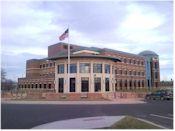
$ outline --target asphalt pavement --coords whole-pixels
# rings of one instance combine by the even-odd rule
[[[1,104],[1,128],[4,129],[29,129],[39,125],[60,120],[64,120],[78,118],[86,117],[105,116],[116,116],[129,115],[144,119],[155,123],[163,126],[167,128],[172,129],[173,127],[173,101],[162,101],[156,100],[158,101],[148,101],[147,103],[139,104],[109,104],[102,105],[104,104],[92,105],[88,104],[84,105],[62,105],[38,104],[40,105],[34,104]]]

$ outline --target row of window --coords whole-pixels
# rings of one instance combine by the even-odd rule
[[[89,77],[81,77],[81,92],[89,92]],[[100,77],[96,77],[95,79],[94,77],[94,92],[101,92],[102,88],[101,90],[101,79]],[[76,92],[76,78],[70,78],[70,84],[69,91],[72,92]],[[64,78],[59,78],[58,81],[59,85],[58,83],[58,91],[59,93],[63,93],[64,91]],[[105,78],[105,91],[110,91],[109,84],[109,78]]]
[[[43,68],[54,67],[55,66],[55,62],[51,63],[47,63],[39,66],[41,67],[39,68]]]
[[[139,72],[134,71],[130,71],[118,69],[116,69],[115,72],[115,74],[118,74],[123,75],[121,74],[128,75],[134,75],[137,76],[135,75],[140,76],[144,76],[146,74],[144,72],[138,71]]]
[[[80,65],[79,72],[82,73],[90,73],[91,71],[90,63],[80,63]],[[102,73],[102,64],[93,64],[93,73]],[[57,66],[57,73],[60,74],[64,73],[65,72],[64,65],[65,64],[61,64]],[[70,64],[70,73],[77,73],[77,64]],[[110,69],[111,71],[110,66],[109,64],[105,64],[105,68],[104,66],[105,70],[105,74],[106,73],[110,74]],[[68,70],[67,71],[68,73]]]
[[[121,61],[125,63],[139,65],[144,65],[144,61],[138,61],[131,59],[121,58]]]
[[[26,84],[22,85],[24,84],[20,84],[19,83],[18,88],[37,88],[35,89],[40,88],[41,89],[42,88],[47,89],[51,89],[52,88],[52,84]]]
[[[49,74],[40,74],[40,76],[54,76],[56,74],[52,73],[47,73]]]
[[[139,81],[133,80],[135,81],[129,80],[130,81],[124,80],[125,81],[121,80],[116,83],[116,87],[144,87],[145,85],[145,81],[143,80],[141,81],[140,79]]]

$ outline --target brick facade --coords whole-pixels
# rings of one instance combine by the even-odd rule
[[[115,88],[111,91],[130,90],[144,88],[148,86],[147,82],[146,73],[146,67],[145,63],[147,62],[145,57],[143,56],[129,53],[118,51],[108,49],[104,49],[92,47],[93,48],[79,46],[75,45],[71,45],[71,54],[75,53],[73,52],[84,50],[84,49],[98,52],[99,54],[92,55],[87,53],[80,53],[75,55],[76,57],[79,55],[89,55],[95,57],[99,55],[100,56],[105,56],[105,58],[85,58],[85,61],[89,62],[90,61],[101,61],[102,63],[106,61],[107,57],[110,59],[116,58],[122,61],[118,62],[114,62],[111,66],[111,73],[115,75],[114,76],[115,82],[111,84],[112,88]],[[63,43],[57,43],[59,44],[52,45],[48,47],[48,58],[42,59],[35,59],[27,60],[26,65],[26,77],[24,78],[18,78],[18,85],[19,89],[25,90],[38,91],[51,91],[55,92],[58,88],[55,76],[58,76],[57,71],[57,66],[59,62],[63,61],[67,62],[67,57],[58,59],[56,58],[63,55],[64,56],[68,55],[67,54],[67,44]],[[153,88],[159,86],[160,78],[159,62],[157,59],[156,61],[152,60],[151,65],[152,84]],[[70,96],[70,98],[75,97],[76,100],[77,98],[76,93],[74,97],[74,95]],[[155,65],[159,67],[155,69]],[[79,58],[80,60],[84,60],[80,57]],[[50,59],[50,58],[54,58],[55,59]],[[155,80],[155,76],[156,74],[156,78]],[[65,74],[66,76],[66,71]]]

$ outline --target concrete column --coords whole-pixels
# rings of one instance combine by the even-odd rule
[[[93,61],[91,61],[90,64],[91,71],[90,72],[89,85],[89,89],[90,87],[89,92],[92,93],[94,92],[94,80],[93,67]]]
[[[79,65],[79,61],[77,61],[77,71],[76,84],[76,92],[79,93],[81,92],[81,79],[79,71],[80,70]]]
[[[57,74],[58,76],[57,69],[57,62],[55,62],[55,80],[54,81],[56,93],[58,93],[58,79]]]
[[[105,63],[103,61],[102,66],[102,92],[105,92]]]
[[[109,80],[110,78],[109,84],[110,88],[110,92],[113,92],[113,86],[112,82],[113,84],[112,73],[112,64],[110,62],[110,75]]]

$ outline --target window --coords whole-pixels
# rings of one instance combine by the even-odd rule
[[[76,83],[75,78],[70,78],[70,92],[75,92],[75,85]]]
[[[122,70],[120,70],[120,74],[122,75]]]
[[[40,65],[40,68],[42,68],[42,65]]]
[[[136,62],[137,61],[133,60],[133,64],[136,64]]]
[[[58,91],[59,93],[63,93],[64,91],[64,78],[59,78],[58,82],[59,80],[58,89],[59,87]]]
[[[45,64],[43,64],[43,68],[45,68]]]
[[[155,69],[158,69],[158,62],[155,62]]]
[[[90,73],[90,63],[80,63],[80,73]]]
[[[33,86],[31,88],[35,87],[32,85],[34,84],[30,85]]]
[[[136,71],[134,71],[134,75],[136,75]]]
[[[138,61],[138,65],[140,65],[140,61]]]
[[[94,84],[95,92],[100,92],[101,90],[101,78],[97,77],[98,78],[94,78]]]
[[[57,66],[58,72],[58,74],[64,73],[64,64],[61,64]]]
[[[45,84],[44,84],[44,85],[45,90],[47,85]]]
[[[89,92],[89,78],[87,77],[82,77],[81,80],[81,92]]]
[[[122,89],[122,80],[120,80],[120,86],[121,88],[119,89]]]
[[[124,74],[127,75],[127,71],[126,69]]]
[[[144,79],[142,82],[142,87],[144,87]]]
[[[144,76],[144,72],[142,72],[142,76]]]
[[[115,74],[118,74],[118,72],[116,68],[115,70]]]
[[[158,79],[158,72],[155,72],[155,79]]]
[[[138,87],[142,86],[141,85],[139,80],[138,83]]]
[[[109,91],[110,90],[109,87],[109,78],[105,78],[105,91]]]
[[[51,89],[51,84],[49,84],[49,89]]]
[[[50,67],[52,67],[52,63],[50,63]]]
[[[127,80],[125,80],[125,88],[127,88]]]
[[[75,64],[70,64],[70,73],[77,73],[77,65]],[[68,71],[68,64],[67,66],[67,73]]]
[[[138,76],[140,76],[140,72],[138,72]]]
[[[129,75],[132,75],[132,73],[133,72],[129,71]]]
[[[130,79],[129,86],[131,90],[132,85],[132,81]]]
[[[111,74],[110,73],[110,65],[106,64],[105,65],[105,73]]]
[[[129,63],[131,64],[131,59],[129,59]]]
[[[134,82],[134,87],[136,87],[136,79]]]
[[[42,88],[42,84],[39,84],[39,88]]]
[[[93,73],[102,73],[102,64],[93,64]]]
[[[35,84],[35,88],[37,88],[37,86],[39,85]]]
[[[141,65],[144,65],[144,62],[142,60]]]

